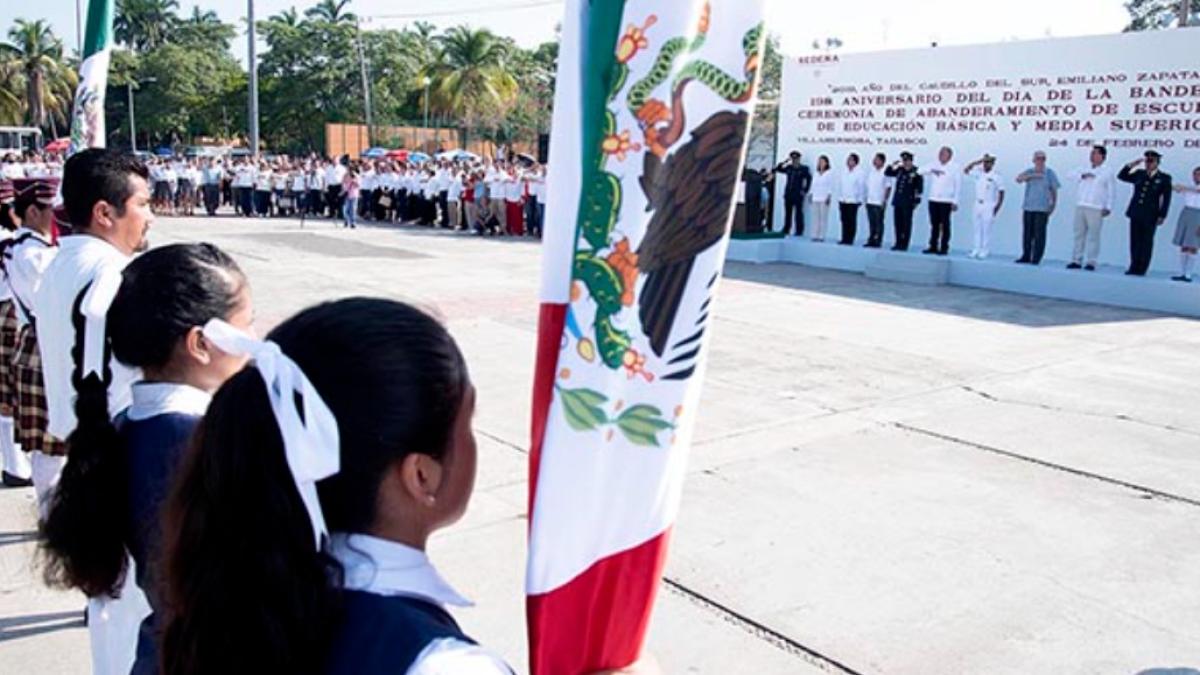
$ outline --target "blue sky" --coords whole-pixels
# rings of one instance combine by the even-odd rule
[[[793,51],[803,51],[815,40],[836,35],[853,51],[920,46],[936,41],[946,45],[1106,33],[1120,31],[1127,19],[1122,0],[1006,0],[988,3],[957,0],[769,0],[769,21]],[[399,28],[425,13],[424,20],[443,26],[465,23],[479,27],[486,26],[527,46],[551,39],[561,15],[561,4],[552,0],[442,0],[435,5],[423,0],[352,0],[351,10],[370,19],[369,25]],[[49,19],[57,32],[71,49],[75,43],[75,0],[44,0],[33,5],[21,5],[17,12],[6,11],[0,27],[6,33],[14,14],[21,17]],[[246,13],[246,0],[181,0],[181,13],[188,14],[193,6],[214,10],[226,21],[240,21]],[[301,10],[314,4],[311,0],[255,0],[256,13],[263,17],[293,6]],[[245,55],[244,39],[236,45],[239,58]],[[0,0],[11,10],[18,0]]]

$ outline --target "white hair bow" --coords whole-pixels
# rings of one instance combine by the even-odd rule
[[[258,340],[217,318],[204,325],[203,334],[219,348],[230,354],[250,356],[265,382],[270,403],[280,431],[290,472],[306,508],[313,530],[316,548],[320,550],[322,539],[328,532],[316,489],[317,482],[337,473],[340,469],[339,434],[335,417],[298,365],[273,342]]]

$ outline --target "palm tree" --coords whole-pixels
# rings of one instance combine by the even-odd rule
[[[222,22],[213,10],[201,10],[198,6],[194,6],[192,14],[187,18],[177,22],[173,30],[177,42],[197,46],[203,48],[214,47],[222,51],[227,51],[232,40],[236,35],[236,30],[232,25]]]
[[[349,12],[343,13],[344,9],[350,4],[351,0],[320,0],[317,4],[305,12],[305,16],[316,21],[323,21],[331,24],[348,23],[352,24],[358,21],[357,15]]]
[[[17,19],[9,32],[10,42],[0,47],[10,67],[19,70],[25,85],[25,107],[26,118],[32,126],[44,127],[56,120],[66,125],[77,77],[74,71],[67,63],[64,57],[62,41],[54,35],[47,21]]]
[[[277,26],[289,28],[298,28],[301,22],[300,15],[294,6],[268,18],[267,21]]]
[[[118,41],[139,52],[146,52],[166,42],[179,19],[175,12],[179,6],[178,0],[117,0],[114,27],[115,36]]]
[[[422,70],[429,68],[437,58],[439,46],[436,26],[428,22],[416,21],[411,28],[406,28],[401,35],[405,45],[405,50],[418,66]]]
[[[440,49],[438,59],[427,68],[424,74],[432,80],[430,106],[439,111],[449,113],[461,119],[468,134],[473,126],[487,113],[505,109],[515,100],[518,88],[516,80],[505,66],[509,55],[506,43],[486,29],[474,30],[467,26],[459,26],[447,30],[438,40]]]
[[[24,77],[16,61],[11,59],[0,60],[0,125],[18,125],[22,123],[25,107],[25,102],[20,92],[25,89]],[[0,55],[1,59],[6,55]]]

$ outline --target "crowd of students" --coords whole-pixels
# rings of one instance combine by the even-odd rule
[[[211,216],[225,205],[242,217],[324,217],[341,221],[345,227],[354,228],[361,222],[420,224],[501,236],[541,236],[546,200],[546,168],[535,163],[477,159],[412,162],[405,161],[275,157],[270,159],[154,159],[150,163],[154,213],[165,215],[192,215],[201,204]]]
[[[149,249],[147,235],[154,218],[153,172],[131,155],[95,148],[79,152],[65,163],[61,187],[67,229],[55,220],[53,177],[0,182],[3,224],[4,350],[2,381],[14,379],[10,331],[27,354],[19,372],[28,385],[17,399],[5,388],[4,470],[14,483],[33,482],[40,510],[41,559],[48,582],[86,594],[94,673],[165,673],[173,675],[266,672],[309,673],[511,673],[504,661],[466,636],[445,609],[467,603],[439,574],[424,552],[429,535],[461,518],[472,493],[477,458],[472,423],[476,394],[463,354],[444,325],[418,308],[385,299],[351,298],[314,306],[285,321],[262,339],[255,336],[252,284],[233,258],[210,243],[178,244]]]

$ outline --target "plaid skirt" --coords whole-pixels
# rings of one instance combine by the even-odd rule
[[[21,332],[15,359],[16,373],[16,424],[18,441],[26,451],[38,450],[51,456],[67,456],[67,445],[48,433],[48,408],[42,370],[42,362],[37,342],[36,332],[32,326],[28,326]]]
[[[14,303],[10,300],[0,301],[0,416],[7,417],[13,417],[15,412],[15,373],[14,364],[18,341],[19,327]]]

